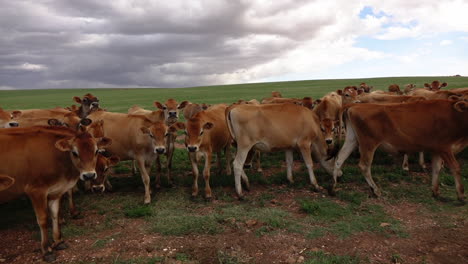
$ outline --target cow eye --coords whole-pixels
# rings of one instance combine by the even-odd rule
[[[90,100],[88,98],[84,98],[83,101],[84,102],[88,102]]]
[[[200,132],[200,136],[203,135],[204,131],[203,130]]]
[[[163,110],[166,110],[168,108],[165,106],[163,106]]]
[[[322,126],[321,128],[321,131],[324,132],[325,132],[325,130]]]
[[[95,155],[98,155],[99,151],[99,149],[97,149],[95,153]]]
[[[104,172],[106,172],[109,168],[110,167],[105,167]]]
[[[186,135],[188,135],[187,131],[185,130],[183,133]]]
[[[78,153],[76,151],[72,151],[72,153],[74,157],[78,157]]]
[[[165,133],[165,137],[169,136],[169,133]]]
[[[349,97],[350,95],[349,94],[345,94],[345,96]]]
[[[150,133],[149,136],[152,138],[154,138],[154,135]]]

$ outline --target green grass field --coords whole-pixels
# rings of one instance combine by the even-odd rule
[[[162,178],[163,188],[157,191],[153,189],[152,204],[143,206],[143,185],[139,176],[131,176],[130,162],[122,162],[115,167],[111,179],[114,189],[114,193],[94,194],[77,193],[75,199],[81,212],[82,219],[71,219],[66,215],[66,223],[62,229],[64,238],[71,247],[58,254],[58,263],[269,263],[276,261],[280,263],[440,263],[438,257],[460,263],[465,261],[468,208],[457,203],[453,177],[445,169],[441,176],[441,194],[445,200],[436,200],[431,197],[430,176],[419,169],[414,156],[410,156],[410,174],[403,172],[399,162],[380,150],[376,153],[372,169],[374,179],[384,193],[380,199],[369,198],[368,186],[356,165],[359,153],[355,153],[346,161],[336,197],[311,191],[306,169],[299,155],[295,153],[294,185],[287,183],[283,152],[262,155],[263,173],[246,170],[253,187],[244,201],[238,201],[235,196],[233,177],[212,172],[211,183],[215,200],[207,203],[203,198],[203,176],[199,180],[200,195],[195,199],[190,199],[191,169],[185,149],[175,149],[173,178],[176,188],[168,188],[164,174]],[[129,107],[136,104],[152,110],[152,101],[172,98],[200,103],[229,103],[242,99],[259,99],[269,96],[271,91],[279,91],[286,97],[310,96],[317,98],[330,91],[365,82],[381,90],[392,84],[414,83],[419,86],[437,79],[449,83],[449,88],[468,87],[468,77],[403,77],[392,78],[306,81],[201,87],[177,89],[91,89],[0,91],[0,107],[7,109],[47,108],[72,105],[72,96],[82,96],[89,91],[100,98],[102,107],[111,111],[126,112]],[[0,258],[9,263],[33,263],[39,256],[39,232],[30,202],[24,198],[0,205]],[[468,185],[468,150],[458,156],[461,163],[464,185]],[[320,185],[326,187],[331,177],[320,168],[314,170]],[[153,169],[151,181],[153,187],[155,173]]]
[[[448,88],[468,87],[468,77],[405,77],[358,79],[324,80],[244,84],[186,88],[156,89],[74,89],[52,90],[34,90],[0,91],[0,107],[7,109],[20,109],[51,108],[57,106],[71,106],[73,96],[82,96],[89,91],[100,99],[101,105],[109,111],[126,112],[131,106],[136,105],[151,109],[155,100],[164,101],[169,98],[173,98],[179,101],[186,100],[197,103],[231,103],[241,99],[260,99],[270,96],[271,91],[280,91],[284,97],[300,97],[309,96],[316,99],[328,92],[343,88],[349,85],[358,85],[363,81],[377,89],[386,90],[390,84],[397,84],[401,87],[409,83],[413,83],[420,87],[435,80],[445,81],[449,84]]]

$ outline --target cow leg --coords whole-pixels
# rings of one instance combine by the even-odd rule
[[[439,188],[439,177],[440,171],[442,167],[442,159],[439,154],[435,154],[435,152],[432,157],[432,189],[433,197],[439,197],[440,193]]]
[[[222,168],[221,155],[221,151],[217,152],[216,153],[216,161],[217,171],[217,175],[222,175]]]
[[[208,201],[209,200],[212,198],[212,194],[210,186],[210,172],[212,156],[212,152],[206,152],[205,155],[205,164],[203,172],[203,174],[205,182],[205,197]],[[220,167],[221,160],[220,162],[220,152],[218,152],[218,160],[217,162]]]
[[[228,175],[232,175],[231,163],[232,161],[231,144],[227,144],[225,148],[226,166],[226,174]]]
[[[160,155],[158,154],[155,161],[156,165],[156,189],[160,189],[161,187],[161,162]]]
[[[234,172],[235,182],[235,186],[236,192],[240,200],[243,197],[242,192],[241,177],[243,178],[247,178],[243,169],[243,166],[245,161],[247,157],[249,148],[242,149],[238,144],[238,147],[237,152],[233,162]]]
[[[319,191],[321,189],[319,185],[318,184],[313,171],[313,162],[311,156],[311,152],[310,145],[306,143],[299,146],[299,148],[300,150],[304,161],[308,170],[310,181],[316,190],[317,191]]]
[[[41,236],[41,250],[43,257],[45,261],[50,262],[55,260],[55,256],[52,251],[48,244],[48,232],[47,227],[48,213],[47,194],[40,192],[34,193],[32,192],[28,194],[32,202],[38,224],[40,228]]]
[[[424,156],[424,152],[419,152],[419,158],[418,162],[420,166],[423,171],[426,171],[427,168],[426,167]]]
[[[360,148],[360,156],[361,154],[360,160],[358,165],[365,178],[367,182],[371,188],[375,196],[379,197],[381,196],[381,192],[373,180],[371,173],[371,167],[375,150],[376,150],[376,147],[365,147],[361,145]]]
[[[71,189],[67,191],[67,193],[69,205],[70,214],[72,218],[76,218],[78,217],[80,213],[76,208],[76,206],[73,199],[73,188],[71,188]]]
[[[253,149],[251,149],[248,153],[247,157],[246,158],[246,162],[245,160],[244,167],[245,169],[249,169],[252,168],[252,164],[255,154],[256,151]]]
[[[143,157],[137,157],[136,161],[137,161],[140,172],[144,186],[145,190],[145,193],[144,204],[148,204],[151,202],[150,185],[150,178],[145,165],[145,161]]]
[[[53,231],[53,238],[54,242],[52,246],[52,248],[61,250],[62,249],[66,249],[67,245],[63,242],[61,235],[60,225],[59,218],[60,202],[60,198],[57,199],[48,201],[48,204],[51,215]]]
[[[409,171],[408,156],[408,155],[406,152],[403,156],[402,170],[403,169],[405,171]]]
[[[293,177],[292,174],[293,156],[293,154],[292,150],[287,150],[285,151],[285,155],[287,166],[287,178],[290,184],[294,183]]]
[[[173,183],[171,178],[172,162],[173,157],[174,153],[174,143],[170,143],[168,148],[167,157],[167,161],[166,159],[167,165],[167,179],[169,186],[173,186]],[[171,139],[175,141],[174,137],[171,136]]]
[[[261,167],[261,152],[259,151],[255,151],[255,155],[254,156],[256,160],[256,168],[257,172],[261,172],[263,171]]]
[[[189,156],[192,167],[193,180],[192,191],[192,197],[196,197],[198,194],[198,177],[199,173],[197,161],[197,157],[196,153],[198,152],[189,152]]]
[[[330,194],[334,194],[337,182],[337,178],[341,176],[342,172],[341,173],[341,168],[346,160],[351,154],[358,144],[356,136],[351,126],[348,126],[347,130],[346,131],[346,136],[344,144],[339,152],[337,157],[335,160],[335,164],[333,172],[333,182],[329,190]]]
[[[137,167],[136,169],[137,165],[137,161],[136,160],[132,160],[132,174],[134,177],[137,173]]]
[[[461,171],[460,166],[455,157],[452,151],[449,152],[441,153],[441,156],[444,161],[447,165],[451,172],[455,180],[455,185],[457,193],[458,200],[463,202],[465,197],[464,196],[464,187],[461,178]]]

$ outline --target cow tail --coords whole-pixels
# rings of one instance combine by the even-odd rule
[[[233,129],[232,125],[231,110],[235,107],[231,106],[227,108],[225,112],[227,125],[228,129],[232,139],[234,139],[233,140],[235,144],[236,140]]]

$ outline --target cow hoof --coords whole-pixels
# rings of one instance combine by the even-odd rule
[[[48,252],[43,256],[43,260],[46,262],[54,262],[56,259],[56,257],[54,253],[52,252]]]
[[[63,250],[69,248],[68,244],[63,241],[60,242],[52,248],[54,248],[56,250]]]
[[[328,189],[328,195],[331,196],[336,196],[336,191],[334,187],[332,186],[331,185]]]
[[[243,168],[245,169],[249,169],[253,167],[252,166],[251,164],[244,164]]]

